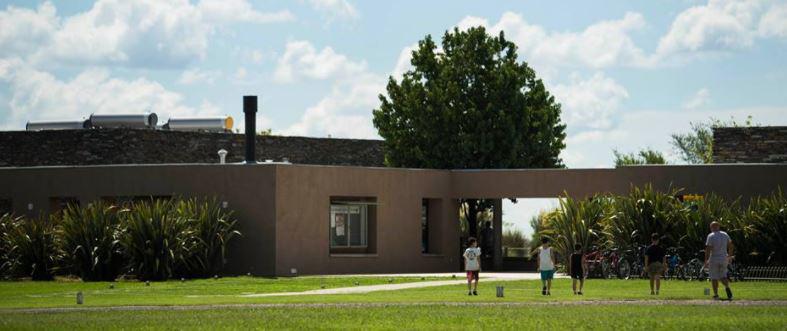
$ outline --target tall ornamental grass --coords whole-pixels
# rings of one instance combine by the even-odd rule
[[[11,220],[4,220],[2,238],[4,249],[6,274],[15,277],[29,277],[35,280],[49,280],[53,279],[61,257],[56,245],[55,219],[40,218],[34,219],[15,218]]]
[[[68,206],[63,212],[58,228],[59,241],[58,245],[64,258],[63,267],[70,273],[77,275],[84,281],[112,281],[118,276],[124,264],[123,251],[121,245],[121,224],[119,216],[121,212],[118,207],[99,201],[95,201],[84,207],[73,205]]]
[[[743,204],[739,199],[727,200],[714,194],[706,194],[700,200],[682,201],[677,198],[681,191],[672,187],[663,193],[647,185],[640,188],[634,187],[626,195],[605,195],[587,199],[575,199],[566,195],[562,197],[559,208],[540,216],[532,222],[537,237],[547,236],[553,239],[556,251],[564,257],[575,243],[581,243],[586,250],[597,244],[605,248],[635,249],[650,243],[650,236],[654,233],[660,234],[663,246],[680,248],[679,252],[685,259],[701,255],[711,222],[718,221],[734,242],[736,259],[743,264],[764,264],[769,256],[771,264],[787,264],[787,251],[783,240],[787,237],[787,201],[781,188],[767,196],[755,197]]]
[[[189,228],[187,219],[179,218],[174,211],[175,205],[171,200],[159,200],[153,200],[133,203],[129,211],[121,214],[121,218],[124,225],[120,243],[128,262],[129,272],[144,280],[165,280],[174,276],[177,267],[181,267],[196,248],[196,243],[194,239],[194,230]]]
[[[237,222],[234,218],[232,211],[222,208],[220,203],[215,199],[192,199],[177,201],[175,210],[177,217],[186,220],[190,236],[189,240],[193,242],[194,247],[190,250],[191,254],[185,258],[182,264],[183,269],[178,271],[183,275],[194,277],[203,277],[216,274],[227,262],[227,251],[230,241],[235,237],[240,236],[240,232],[235,229]]]

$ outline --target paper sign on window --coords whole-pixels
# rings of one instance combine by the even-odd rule
[[[336,214],[335,217],[335,226],[336,236],[344,236],[345,234],[345,215],[343,214]]]

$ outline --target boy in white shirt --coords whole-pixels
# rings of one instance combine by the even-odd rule
[[[465,269],[467,273],[468,295],[477,295],[477,289],[479,277],[479,272],[481,268],[481,264],[480,259],[481,255],[481,251],[475,238],[471,237],[468,240],[468,246],[463,255],[465,262]],[[474,285],[470,286],[474,279]]]
[[[539,250],[538,259],[538,270],[540,274],[542,282],[542,295],[550,295],[551,285],[555,270],[555,264],[554,255],[550,246],[548,238],[544,237],[541,239],[542,245]]]

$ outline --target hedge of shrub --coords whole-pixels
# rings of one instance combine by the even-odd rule
[[[175,277],[193,278],[210,276],[219,273],[226,264],[227,249],[231,241],[241,234],[235,229],[237,224],[232,212],[221,207],[216,199],[193,199],[145,200],[118,206],[99,201],[92,202],[83,207],[71,205],[61,212],[48,218],[30,219],[8,215],[0,215],[0,273],[6,277],[30,277],[35,280],[50,280],[56,275],[75,275],[86,281],[112,281],[122,274],[142,280],[163,280]]]
[[[599,195],[589,199],[577,199],[567,196],[563,196],[557,209],[543,214],[532,222],[535,231],[534,242],[543,236],[553,238],[555,249],[561,256],[568,256],[575,243],[580,243],[587,250],[593,247],[627,249],[650,244],[650,234],[661,233],[663,246],[678,248],[683,257],[691,257],[703,250],[710,223],[717,220],[733,240],[738,262],[751,265],[764,264],[770,255],[773,264],[787,265],[787,253],[783,239],[787,237],[787,200],[780,188],[768,196],[756,197],[744,202],[737,200],[729,201],[713,194],[704,195],[699,199],[683,201],[679,198],[681,191],[675,188],[661,193],[649,186],[639,188],[633,187],[627,195]]]

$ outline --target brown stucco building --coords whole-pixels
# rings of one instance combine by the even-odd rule
[[[600,193],[625,193],[634,185],[652,184],[655,188],[682,187],[686,193],[701,194],[711,192],[730,198],[769,194],[778,187],[787,187],[787,164],[743,164],[684,166],[641,166],[604,169],[438,170],[346,166],[331,166],[273,163],[251,164],[174,164],[18,167],[0,168],[0,199],[15,212],[35,216],[53,209],[64,201],[86,202],[98,199],[113,199],[144,196],[215,196],[236,212],[244,236],[231,251],[229,272],[266,275],[458,271],[460,253],[458,213],[458,198],[496,198],[498,208],[502,198],[556,197],[565,193],[580,197]],[[495,218],[498,252],[501,221],[498,213]]]

